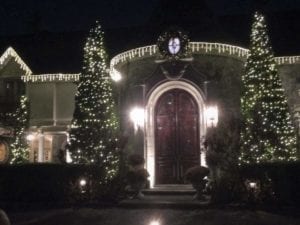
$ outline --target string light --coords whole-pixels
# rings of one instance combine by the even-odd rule
[[[10,163],[13,164],[28,162],[29,158],[29,149],[27,144],[25,132],[28,127],[29,124],[28,101],[26,96],[21,96],[20,99],[19,104],[15,112],[9,114],[10,120],[14,120],[14,140],[11,145],[11,158]]]
[[[260,13],[255,13],[250,42],[250,48],[245,68],[245,72],[242,78],[242,85],[241,109],[244,119],[244,126],[241,133],[241,155],[239,158],[240,163],[256,163],[274,161],[293,161],[297,160],[296,140],[296,134],[294,129],[289,111],[287,102],[277,70],[277,66],[268,37],[266,23],[264,18]]]
[[[96,164],[102,166],[105,170],[105,175],[101,183],[106,182],[114,177],[116,174],[119,162],[118,153],[116,147],[118,126],[118,121],[115,112],[115,105],[112,92],[112,82],[109,76],[107,68],[107,55],[104,48],[103,37],[104,34],[98,21],[95,28],[91,29],[84,48],[83,71],[79,78],[78,88],[75,98],[75,109],[69,137],[70,139],[67,148],[71,155],[73,163],[79,163]]]
[[[4,64],[10,57],[14,58],[15,61],[20,65],[21,69],[23,69],[24,70],[26,75],[31,75],[32,73],[32,71],[30,69],[21,58],[12,47],[8,47],[7,49],[0,58],[0,65]]]

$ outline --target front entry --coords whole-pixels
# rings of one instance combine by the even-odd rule
[[[200,164],[199,126],[199,113],[198,106],[194,98],[187,92],[181,89],[172,89],[161,95],[157,102],[155,109],[155,115],[154,119],[155,125],[155,170],[156,184],[180,184],[184,183],[183,176],[186,170],[191,167]]]

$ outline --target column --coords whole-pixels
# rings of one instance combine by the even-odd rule
[[[44,135],[41,133],[39,133],[38,136],[38,162],[44,162]]]

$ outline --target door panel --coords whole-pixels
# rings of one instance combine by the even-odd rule
[[[185,171],[190,167],[195,165],[199,165],[200,160],[199,143],[199,135],[198,110],[197,105],[193,97],[185,91],[178,89],[174,89],[167,92],[160,97],[155,108],[155,150],[156,160],[155,158],[156,180],[156,184],[172,184],[183,183],[183,176]]]

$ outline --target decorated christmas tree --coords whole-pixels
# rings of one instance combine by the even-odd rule
[[[105,167],[106,180],[112,178],[116,173],[118,166],[118,156],[116,144],[117,143],[118,121],[115,112],[115,105],[112,92],[112,85],[110,77],[107,71],[107,55],[104,47],[103,38],[104,34],[99,23],[97,21],[95,28],[91,29],[84,48],[83,70],[79,80],[78,89],[75,98],[75,110],[70,133],[70,142],[68,146],[72,159],[74,163],[96,164]]]
[[[291,117],[281,81],[278,74],[275,61],[267,32],[266,22],[262,14],[255,12],[250,41],[250,49],[246,65],[245,71],[242,77],[242,85],[241,108],[243,119],[243,124],[241,132],[241,154],[239,158],[240,164],[245,163],[254,163],[280,161],[293,161],[297,160],[296,140],[296,134],[293,126]]]
[[[29,158],[29,150],[26,139],[26,135],[25,132],[29,125],[28,101],[26,96],[22,95],[19,102],[15,112],[11,113],[8,114],[9,120],[12,121],[12,125],[14,130],[14,139],[10,146],[11,152],[11,158],[10,163],[12,164],[23,163],[28,162]]]

